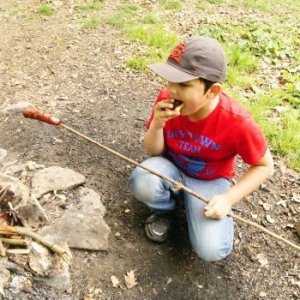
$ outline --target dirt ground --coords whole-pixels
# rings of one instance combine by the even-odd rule
[[[157,245],[147,240],[143,231],[143,221],[148,214],[148,210],[134,201],[129,193],[128,180],[133,166],[60,128],[25,119],[20,115],[0,116],[0,147],[9,150],[9,159],[24,162],[31,160],[47,166],[56,165],[73,169],[85,175],[87,179],[86,185],[99,193],[107,211],[105,219],[112,231],[107,252],[84,251],[74,250],[71,269],[72,279],[72,291],[62,293],[36,284],[33,293],[22,292],[18,295],[7,295],[8,299],[213,299],[300,299],[300,266],[299,255],[295,250],[247,225],[236,222],[234,253],[227,260],[217,263],[204,263],[193,253],[187,235],[187,228],[183,212],[179,211],[173,216],[171,236],[165,244]],[[144,124],[155,96],[160,86],[154,77],[144,75],[126,68],[125,59],[135,50],[117,30],[107,25],[102,25],[93,30],[85,30],[75,22],[76,12],[72,7],[76,1],[53,1],[57,7],[56,14],[50,17],[42,17],[34,13],[40,1],[28,0],[24,1],[0,0],[0,35],[1,39],[0,58],[0,111],[8,105],[24,101],[32,103],[46,112],[59,116],[66,124],[128,157],[141,161],[146,157],[141,146]],[[294,242],[300,243],[293,225],[299,217],[299,203],[294,198],[300,194],[300,178],[298,174],[288,169],[279,158],[275,157],[276,169],[274,174],[263,186],[235,208],[236,213],[260,224]],[[129,270],[134,270],[139,284],[130,290],[126,288],[123,277]],[[105,16],[115,9],[117,1],[105,1],[99,15]],[[121,288],[113,288],[111,281],[112,274],[121,281]],[[21,4],[24,9],[18,12],[11,8]],[[238,170],[244,167],[239,163]]]

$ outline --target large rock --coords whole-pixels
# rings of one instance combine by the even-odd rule
[[[4,161],[7,156],[7,150],[6,150],[2,148],[0,148],[0,168],[2,166]]]
[[[5,264],[6,258],[2,258],[0,261],[0,300],[1,298],[1,293],[4,297],[4,289],[8,283],[8,282],[10,278],[10,272],[6,269]]]
[[[24,226],[26,227],[37,228],[49,223],[49,219],[45,211],[38,201],[35,197],[34,195],[30,195],[30,197],[21,200],[14,208],[14,210]]]
[[[68,260],[64,259],[58,255],[54,255],[46,248],[39,243],[33,242],[32,245],[31,251],[29,255],[28,262],[29,267],[37,274],[41,276],[35,276],[35,281],[40,281],[49,286],[56,289],[61,291],[65,291],[69,289],[71,285],[71,278],[70,274],[69,269],[71,258],[71,254],[68,246],[65,242],[61,242],[61,240],[57,235],[55,235],[44,237],[49,241],[57,244],[66,250],[69,256]]]
[[[42,195],[51,191],[58,190],[66,190],[85,183],[85,178],[83,175],[76,172],[70,169],[58,167],[59,166],[51,166],[53,167],[46,168],[35,173],[32,179],[32,193],[39,199]]]
[[[66,211],[64,215],[51,226],[43,228],[39,233],[42,235],[49,234],[55,234],[59,236],[61,240],[65,240],[71,248],[87,249],[92,250],[107,250],[108,246],[108,238],[110,231],[110,229],[103,219],[105,212],[105,208],[101,202],[99,194],[92,190],[85,188],[81,188],[80,191],[81,198],[79,207],[72,207]]]

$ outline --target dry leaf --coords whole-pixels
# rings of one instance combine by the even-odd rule
[[[276,205],[278,206],[279,205],[283,207],[287,207],[287,203],[286,205],[287,200],[281,200],[277,202]]]
[[[37,162],[31,161],[27,161],[25,165],[26,168],[30,171],[37,169],[43,168],[46,166],[39,164],[35,163]]]
[[[119,288],[120,286],[120,282],[116,276],[112,275],[111,277],[111,281],[114,288]]]
[[[134,272],[132,269],[130,272],[127,272],[127,275],[124,275],[125,283],[127,288],[130,289],[134,287],[134,286],[138,284],[137,283]]]
[[[263,292],[260,292],[259,294],[260,298],[261,296],[262,298],[267,296],[267,293]]]
[[[67,199],[66,195],[62,194],[58,194],[56,190],[53,191],[55,197],[52,197],[53,198],[58,198],[62,201],[66,201]]]
[[[276,222],[275,221],[270,215],[266,215],[266,220],[270,223],[272,224]]]
[[[262,205],[265,211],[269,211],[271,209],[271,205],[268,203],[263,203]]]
[[[300,203],[300,195],[293,193],[293,195],[292,200],[297,203]]]
[[[261,265],[261,267],[263,267],[267,265],[268,264],[268,260],[266,256],[264,255],[266,254],[260,253],[258,254],[256,255],[258,256],[256,256],[258,260]]]

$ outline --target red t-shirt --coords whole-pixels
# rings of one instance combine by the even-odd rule
[[[216,108],[206,117],[196,122],[192,122],[185,116],[179,116],[166,122],[163,132],[165,140],[166,149],[163,155],[170,160],[187,175],[194,178],[209,180],[219,178],[225,178],[230,179],[235,175],[234,164],[236,155],[240,155],[245,162],[251,165],[255,164],[262,158],[266,151],[267,145],[265,138],[263,134],[248,112],[241,108],[238,104],[225,94],[221,93],[219,102]],[[163,101],[162,90],[154,103]],[[147,123],[146,127],[149,128],[153,118],[153,111],[151,116]]]

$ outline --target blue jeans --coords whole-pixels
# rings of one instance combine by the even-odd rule
[[[189,232],[189,237],[193,248],[199,257],[206,261],[215,261],[220,260],[229,255],[232,250],[233,242],[233,221],[231,217],[226,217],[220,220],[206,218],[203,214],[205,203],[190,194],[186,192],[175,192],[171,190],[172,184],[165,180],[157,176],[152,174],[141,168],[137,167],[133,172],[130,181],[130,185],[134,198],[144,203],[151,209],[160,213],[169,212],[175,209],[180,195],[183,195]],[[226,191],[230,188],[230,182],[226,179],[222,178],[214,180],[201,180],[189,177],[184,174],[171,162],[167,159],[163,157],[152,157],[145,160],[142,164],[151,169],[176,181],[180,181],[187,187],[207,199],[211,199],[215,195],[220,194]]]

